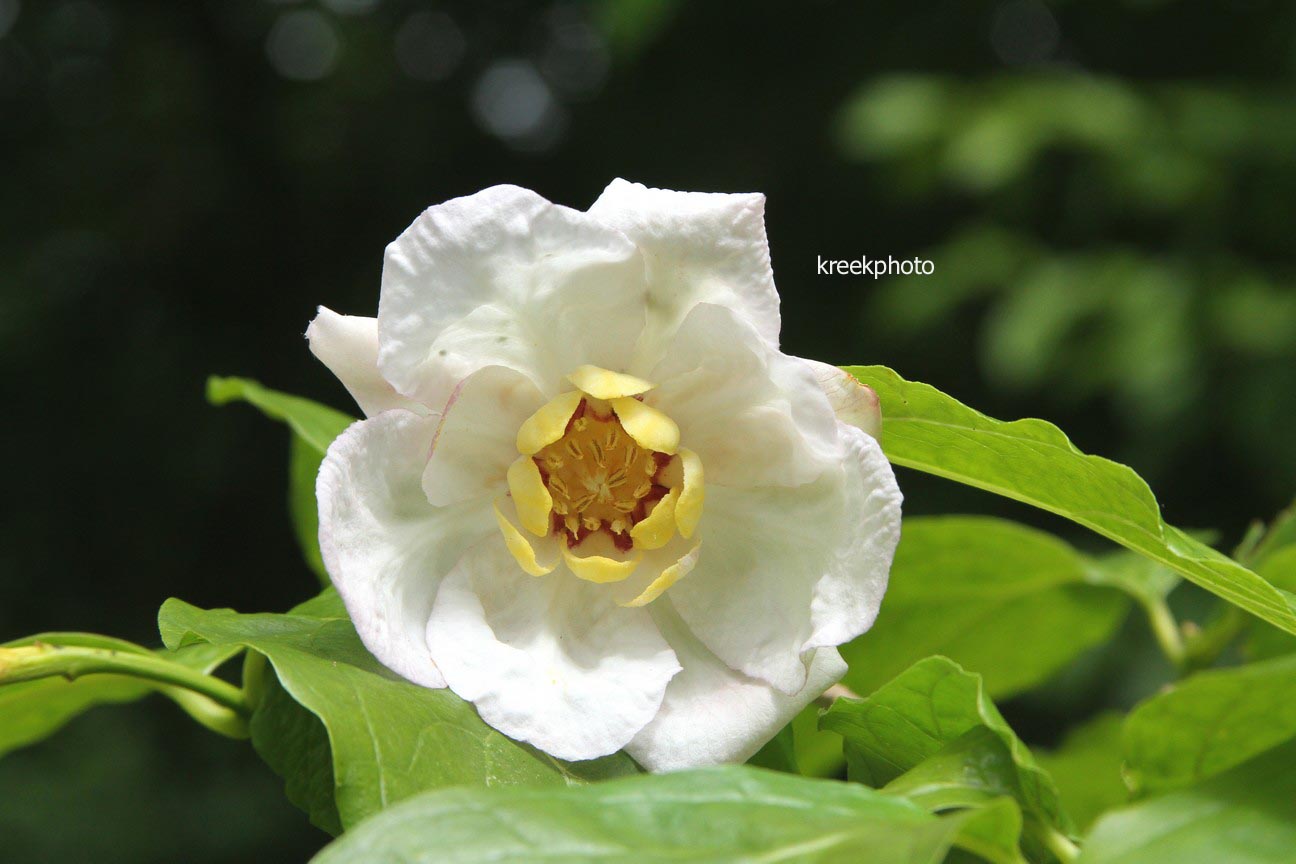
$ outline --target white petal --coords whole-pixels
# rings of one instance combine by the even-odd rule
[[[498,186],[427,209],[386,251],[379,312],[380,368],[401,393],[432,405],[443,402],[458,381],[485,365],[505,365],[529,375],[547,398],[569,388],[562,378],[583,363],[619,372],[626,367],[645,320],[644,264],[638,250],[628,238],[585,213],[552,204],[535,193],[515,187]]]
[[[668,596],[649,606],[661,631],[679,658],[683,669],[671,682],[658,715],[626,746],[627,752],[649,771],[662,772],[746,760],[806,706],[846,673],[846,665],[834,649],[820,649],[813,653],[805,686],[793,695],[785,695],[766,684],[733,671],[697,640],[670,606]]]
[[[469,551],[441,585],[428,626],[428,644],[452,691],[475,704],[482,719],[506,735],[532,744],[557,758],[583,760],[606,755],[624,747],[658,712],[668,681],[679,671],[678,661],[645,610],[618,608],[605,589],[560,573],[535,578],[522,574],[501,543],[490,539]]]
[[[814,482],[796,488],[770,487],[741,490],[709,486],[706,512],[697,532],[703,542],[699,565],[668,592],[674,606],[702,642],[732,668],[765,681],[791,695],[804,684],[803,652],[812,648],[838,645],[866,631],[877,615],[899,533],[901,497],[890,467],[875,440],[860,430],[842,424],[843,458]]]
[[[423,487],[429,501],[436,505],[445,505],[483,495],[500,496],[506,489],[505,479],[509,465],[518,457],[515,441],[518,428],[543,402],[543,398],[529,378],[514,370],[499,366],[488,366],[476,371],[457,386],[445,406],[423,477]]]
[[[859,382],[856,378],[838,367],[812,360],[803,360],[810,366],[821,388],[827,397],[838,419],[867,433],[874,438],[880,440],[881,434],[881,411],[878,396],[872,388]]]
[[[810,481],[841,458],[836,419],[808,364],[782,354],[758,338],[752,327],[728,309],[710,304],[698,304],[681,325],[664,360],[650,374],[659,387],[644,395],[644,402],[661,410],[679,426],[681,444],[699,454],[708,483],[728,486],[797,485]]]
[[[733,669],[768,682],[789,695],[801,691],[807,679],[802,647],[812,632],[811,607],[815,587],[837,557],[838,549],[846,544],[839,511],[843,501],[840,467],[801,487],[766,487],[740,490],[710,485],[706,511],[696,534],[702,543],[699,560],[693,571],[669,590],[668,595],[683,619],[703,643]]]
[[[324,563],[365,645],[384,665],[413,682],[430,687],[446,686],[426,645],[426,627],[439,581],[470,544],[489,534],[499,537],[488,497],[451,507],[433,507],[426,499],[419,480],[438,420],[395,409],[352,425],[332,443],[323,461],[316,486],[320,517],[320,542]]]
[[[815,588],[812,610],[813,631],[803,647],[837,646],[855,638],[870,628],[875,620],[887,586],[890,568],[900,536],[902,496],[889,463],[875,438],[864,431],[853,427],[844,427],[842,433],[847,452],[844,475],[844,501],[840,513],[844,528],[842,539],[835,548],[836,558]]]
[[[377,361],[379,351],[376,318],[340,315],[321,305],[306,332],[311,352],[339,379],[366,416],[373,416],[385,410],[399,407],[427,414],[427,408],[401,396],[379,373]]]
[[[625,233],[643,250],[648,268],[651,315],[644,345],[649,365],[661,356],[660,349],[696,304],[705,302],[727,307],[747,320],[766,342],[777,344],[780,329],[779,300],[774,284],[764,223],[764,196],[759,194],[720,194],[653,189],[618,179],[610,184],[588,212]]]

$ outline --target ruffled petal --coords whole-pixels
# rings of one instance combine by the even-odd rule
[[[373,416],[385,410],[401,408],[426,414],[428,409],[421,404],[400,396],[388,381],[381,376],[377,364],[379,350],[376,318],[340,315],[321,305],[316,316],[309,325],[306,334],[311,352],[339,379],[366,416]]]
[[[657,408],[679,426],[679,442],[697,453],[706,472],[707,483],[737,487],[804,484],[841,458],[836,420],[807,363],[780,353],[759,339],[753,328],[727,308],[699,303],[680,326],[667,355],[648,376],[659,385],[644,395],[644,403]]]
[[[505,365],[528,375],[547,398],[567,389],[563,377],[584,363],[615,371],[625,370],[645,320],[644,264],[637,248],[626,236],[585,213],[552,204],[533,192],[510,186],[497,186],[429,208],[386,250],[378,322],[380,342],[379,367],[400,393],[432,405],[443,403],[457,382],[484,365]]]
[[[325,565],[366,647],[386,666],[411,681],[431,688],[445,685],[426,644],[426,628],[439,582],[469,545],[496,531],[489,498],[470,500],[452,507],[435,507],[427,501],[419,481],[438,420],[395,409],[352,425],[332,443],[322,463],[316,486],[320,520],[320,545]]]
[[[515,440],[518,428],[544,400],[529,378],[507,367],[489,366],[476,371],[457,386],[445,406],[422,479],[423,487],[429,501],[437,505],[446,505],[485,495],[494,497],[505,493],[508,467],[518,456]]]
[[[590,209],[590,214],[623,232],[643,250],[648,269],[650,317],[639,357],[649,366],[658,359],[675,329],[699,302],[724,306],[744,318],[767,343],[777,344],[780,328],[779,299],[774,284],[764,223],[764,196],[759,194],[723,194],[673,191],[649,188],[619,179],[612,182]]]
[[[842,526],[841,539],[834,548],[835,558],[815,588],[811,611],[813,629],[803,648],[840,645],[855,638],[871,627],[878,613],[888,582],[889,572],[900,536],[902,496],[889,463],[875,437],[860,429],[843,425],[842,435],[847,451],[843,472],[843,501],[840,512]]]
[[[649,771],[660,772],[731,762],[744,762],[804,708],[844,674],[847,667],[835,649],[823,649],[813,652],[805,685],[793,695],[783,694],[767,684],[734,671],[702,645],[678,617],[667,598],[649,606],[661,632],[674,649],[683,669],[670,683],[659,713],[626,747],[627,752]]]
[[[865,432],[875,439],[881,440],[881,415],[880,402],[876,393],[872,388],[859,382],[856,378],[838,367],[812,360],[803,360],[811,369],[839,420]]]
[[[428,624],[428,644],[452,691],[475,704],[484,721],[509,736],[532,744],[558,758],[581,760],[607,755],[624,747],[658,712],[667,684],[680,668],[673,651],[659,633],[646,610],[619,608],[599,585],[553,575],[536,579],[521,574],[501,543],[491,540],[472,548],[443,581]]]
[[[760,679],[791,695],[804,688],[807,670],[802,648],[812,632],[811,608],[815,587],[846,543],[839,511],[844,501],[840,467],[801,487],[766,487],[740,490],[710,485],[706,513],[696,533],[703,546],[697,567],[668,591],[672,603],[703,644],[735,670]]]

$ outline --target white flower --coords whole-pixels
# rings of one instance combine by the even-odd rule
[[[365,645],[390,669],[427,688],[451,687],[497,729],[562,759],[588,759],[625,749],[650,771],[745,759],[845,671],[835,647],[867,630],[877,614],[899,532],[901,494],[876,441],[878,410],[875,395],[837,369],[779,353],[780,317],[763,224],[763,196],[656,191],[618,179],[586,213],[555,205],[522,188],[499,186],[427,209],[387,250],[377,319],[340,316],[322,307],[308,332],[312,351],[340,378],[367,415],[332,444],[319,474],[320,539],[325,563]]]

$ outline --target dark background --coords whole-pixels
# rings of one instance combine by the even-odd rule
[[[1291,224],[1296,202],[1296,2],[1129,2],[619,3],[428,3],[403,0],[145,2],[0,0],[0,387],[4,512],[0,520],[0,640],[48,629],[99,631],[156,644],[155,608],[168,596],[246,611],[285,610],[315,588],[294,545],[285,509],[286,433],[245,407],[208,408],[202,394],[208,373],[244,375],[351,410],[343,390],[308,353],[302,334],[318,303],[355,315],[375,312],[383,247],[429,203],[510,181],[583,209],[615,175],[666,188],[764,192],[787,352],[842,363],[886,363],[998,417],[1041,416],[1059,423],[1083,449],[1131,463],[1157,491],[1169,521],[1235,541],[1248,520],[1273,514],[1296,490],[1296,298]],[[0,861],[300,861],[323,842],[246,745],[213,738],[160,700],[92,712],[46,743],[0,760]],[[1004,512],[1094,543],[1063,525],[978,493],[904,473],[907,512]],[[815,257],[929,257],[936,274],[907,280],[816,276]],[[1047,711],[1018,707],[1029,737],[1055,739]]]

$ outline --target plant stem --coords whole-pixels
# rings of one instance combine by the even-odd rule
[[[1154,602],[1147,602],[1143,604],[1148,617],[1150,626],[1158,644],[1165,655],[1178,670],[1185,666],[1187,655],[1182,633],[1177,622],[1165,601],[1159,599]]]
[[[1188,640],[1186,646],[1186,663],[1191,668],[1197,669],[1211,666],[1219,657],[1250,624],[1250,619],[1241,609],[1230,604],[1226,606],[1219,616],[1194,637]]]
[[[1063,864],[1072,864],[1078,860],[1080,855],[1080,848],[1067,837],[1051,826],[1040,824],[1037,836],[1049,851]]]
[[[242,690],[220,679],[154,654],[105,648],[68,645],[54,645],[39,642],[19,647],[0,648],[0,685],[58,676],[71,680],[90,674],[118,674],[172,686],[200,695],[244,718],[250,715],[251,710]]]

